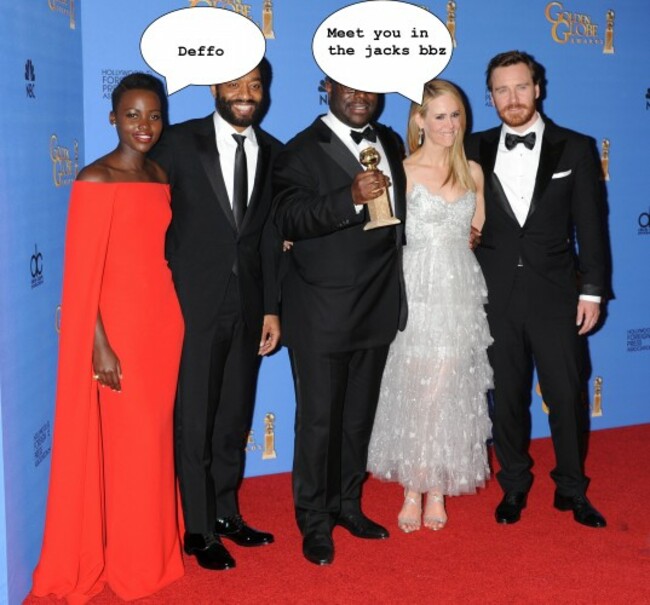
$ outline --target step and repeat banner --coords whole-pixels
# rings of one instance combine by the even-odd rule
[[[82,62],[79,6],[72,0],[46,0],[37,2],[3,2],[0,8],[0,71],[4,77],[0,96],[0,342],[1,468],[0,541],[0,603],[19,603],[28,591],[41,540],[45,497],[48,484],[55,384],[63,240],[70,186],[84,161]]]
[[[284,142],[328,110],[322,72],[312,54],[312,36],[326,17],[350,3],[336,0],[182,0],[87,2],[68,0],[40,0],[36,2],[5,2],[0,9],[0,66],[5,77],[0,116],[0,312],[1,405],[0,526],[0,602],[18,603],[28,590],[41,539],[51,443],[63,237],[70,183],[82,167],[115,147],[115,133],[108,123],[111,91],[121,78],[134,70],[155,73],[139,53],[142,34],[157,18],[178,9],[209,8],[233,11],[259,25],[273,71],[270,108],[262,126]],[[589,340],[591,371],[587,392],[594,430],[650,421],[646,380],[650,357],[650,281],[647,267],[650,244],[650,197],[644,177],[650,165],[650,47],[647,0],[494,0],[420,0],[412,3],[436,15],[453,36],[453,54],[441,76],[456,83],[468,97],[473,130],[483,130],[499,123],[484,82],[487,62],[496,53],[515,48],[529,52],[547,69],[543,112],[556,123],[593,136],[600,153],[612,251],[612,300],[608,303],[605,324]],[[291,372],[285,349],[262,362],[253,426],[247,445],[247,477],[291,470],[295,405]],[[367,45],[359,46],[358,31],[365,23],[351,22],[342,35],[333,36],[331,54],[350,54],[351,38],[366,58],[354,64],[374,70],[383,55],[402,56],[407,46],[417,58],[403,56],[401,73],[386,72],[386,90],[407,90],[389,80],[423,82],[422,57],[435,51],[418,28],[410,32],[393,23],[368,36]],[[171,123],[212,113],[214,102],[206,85],[189,85],[168,97]],[[409,100],[398,93],[386,94],[380,119],[405,136]],[[533,436],[549,435],[543,396],[533,384]],[[219,40],[208,40],[204,45],[219,48]]]

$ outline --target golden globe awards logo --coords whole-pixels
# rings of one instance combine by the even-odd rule
[[[51,11],[60,13],[68,17],[69,21],[69,27],[74,30],[76,28],[75,9],[75,0],[48,0],[48,6]]]
[[[254,21],[251,11],[252,5],[244,3],[242,0],[189,0],[189,7],[206,6],[231,10]],[[260,28],[263,34],[266,39],[275,39],[275,35],[273,27],[273,4],[272,0],[264,0],[262,8],[262,24]]]
[[[75,179],[79,170],[79,147],[77,139],[73,140],[72,149],[72,155],[69,147],[60,144],[57,135],[53,134],[50,138],[49,152],[52,165],[52,176],[55,187],[65,186],[71,184]]]
[[[554,1],[547,4],[545,10],[546,19],[551,23],[551,37],[557,44],[578,44],[603,46],[603,41],[601,25],[595,22],[589,14],[574,12],[566,8],[562,2]],[[613,12],[609,11],[607,17],[609,33],[613,36]],[[608,45],[607,54],[613,54],[613,49]]]

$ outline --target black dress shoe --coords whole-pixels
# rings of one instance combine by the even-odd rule
[[[495,514],[496,522],[504,524],[513,524],[519,521],[521,516],[521,511],[526,507],[527,501],[527,493],[523,492],[506,492],[496,509]]]
[[[222,543],[218,536],[211,534],[198,534],[186,533],[184,537],[184,550],[186,554],[195,556],[199,565],[204,568],[212,570],[225,570],[234,568],[236,565],[235,561]]]
[[[274,543],[274,536],[269,533],[259,531],[247,525],[239,514],[231,517],[217,519],[215,525],[215,532],[218,536],[229,539],[240,546],[249,547],[259,546]]]
[[[334,558],[334,546],[331,534],[324,532],[313,531],[315,532],[308,532],[303,538],[303,555],[309,561],[317,565],[328,565],[332,563]]]
[[[573,511],[575,521],[583,525],[596,528],[606,527],[606,520],[591,504],[585,495],[564,496],[555,492],[554,501],[555,508],[561,511]]]
[[[389,537],[389,533],[387,529],[373,521],[360,512],[353,513],[341,514],[336,518],[336,524],[348,530],[355,537],[366,539],[385,539]]]

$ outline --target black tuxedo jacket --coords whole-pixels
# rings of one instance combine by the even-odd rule
[[[167,171],[171,187],[172,218],[166,239],[166,255],[185,317],[186,327],[200,329],[212,325],[233,269],[237,273],[244,320],[251,329],[261,329],[263,314],[278,314],[278,286],[276,276],[281,244],[269,219],[272,197],[271,166],[281,147],[281,143],[260,128],[255,129],[259,151],[254,187],[241,229],[237,230],[220,166],[213,119],[213,115],[189,121],[168,128],[150,156]]]
[[[467,157],[481,164],[485,177],[485,197],[486,217],[481,243],[475,251],[488,285],[489,310],[503,311],[508,301],[517,270],[521,271],[534,313],[545,318],[575,313],[579,293],[602,296],[606,294],[606,246],[603,227],[604,214],[599,181],[599,171],[593,141],[586,136],[557,126],[546,119],[540,159],[530,210],[524,225],[519,225],[494,170],[501,127],[474,134],[469,137],[466,145]],[[520,258],[523,265],[522,269],[516,269]]]
[[[373,124],[386,152],[392,175],[395,215],[403,221],[399,226],[363,231],[363,226],[368,220],[367,209],[356,213],[351,194],[351,185],[355,175],[363,170],[359,162],[337,136],[319,119],[289,142],[275,164],[274,177],[275,202],[274,219],[281,236],[296,243],[288,254],[288,266],[282,282],[282,306],[283,340],[289,347],[325,352],[342,352],[385,345],[392,341],[398,328],[403,329],[406,321],[406,306],[401,267],[401,252],[406,214],[405,201],[405,177],[402,165],[403,154],[400,140],[392,130],[379,124]]]

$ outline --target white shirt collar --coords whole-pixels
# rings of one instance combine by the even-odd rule
[[[247,141],[256,145],[257,141],[255,131],[253,127],[249,126],[241,132],[239,132],[219,114],[219,112],[215,110],[213,114],[213,118],[216,135],[217,140],[225,140],[229,142],[235,142],[231,135],[235,134],[239,134],[247,137]]]
[[[352,127],[343,123],[340,119],[333,114],[331,110],[321,118],[324,123],[341,139],[345,141],[349,139],[351,140],[350,131],[352,130],[360,132],[364,130],[369,124],[367,124],[361,127]]]
[[[524,136],[531,132],[536,132],[537,141],[541,141],[545,126],[545,124],[540,114],[536,111],[536,119],[530,127],[523,132],[516,131],[511,127],[504,123],[503,122],[500,137],[500,145],[504,145],[505,135],[507,133],[512,133],[517,135]]]

